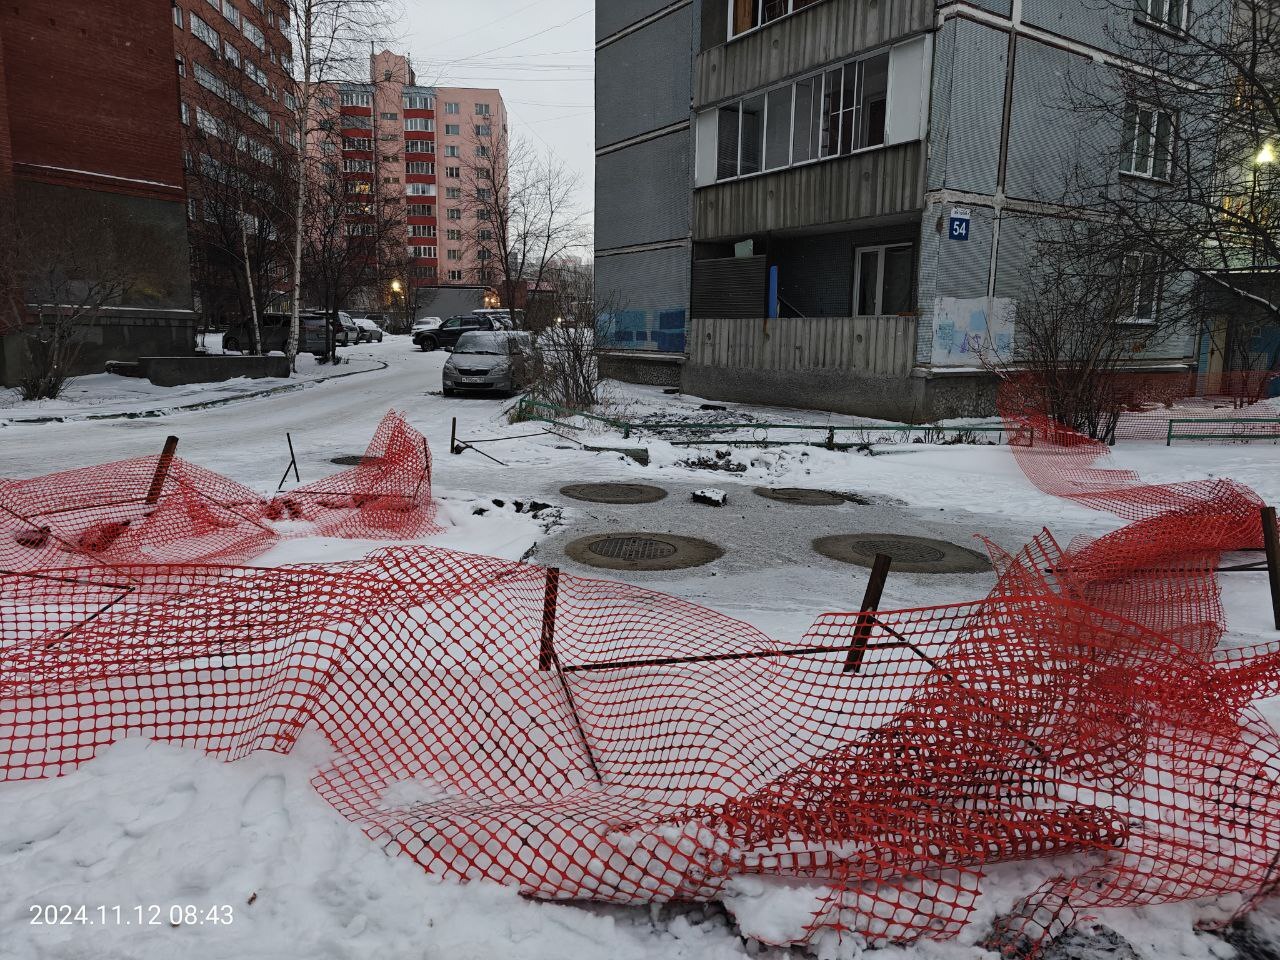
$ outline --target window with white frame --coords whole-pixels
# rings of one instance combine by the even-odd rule
[[[437,248],[434,246],[415,245],[410,247],[411,252],[414,257],[420,259],[436,259],[437,255]]]
[[[731,38],[810,6],[819,0],[728,0],[730,13],[729,24],[729,37]]]
[[[380,112],[379,116],[381,120],[388,121],[394,121],[399,119],[399,114],[392,112]]]
[[[436,229],[435,225],[411,224],[409,228],[409,234],[413,237],[428,237],[432,238],[436,237]]]
[[[486,138],[492,136],[492,126],[487,124],[483,125],[474,125],[474,135],[479,138]]]
[[[486,103],[474,103],[474,115],[479,116],[490,116],[490,105]]]
[[[451,229],[446,230],[446,239],[451,241],[460,242],[462,239],[462,231],[459,229]]]
[[[415,204],[408,205],[407,210],[407,215],[413,217],[434,217],[434,206],[426,204]]]
[[[909,243],[861,247],[855,249],[854,314],[861,316],[895,315],[913,312],[915,258],[913,245]]]
[[[493,192],[492,189],[486,188],[477,188],[475,191],[475,198],[477,201],[486,202],[491,200],[493,196]]]
[[[434,119],[430,118],[416,117],[405,119],[405,129],[411,131],[416,131],[433,132],[435,128],[434,125]]]
[[[343,91],[340,96],[342,106],[369,107],[372,103],[372,96],[370,92],[352,91]]]
[[[374,143],[373,138],[350,137],[343,137],[343,150],[364,151],[372,151]]]
[[[458,166],[445,166],[445,177],[457,179],[461,177],[461,168]]]
[[[348,158],[343,160],[343,168],[344,172],[353,173],[368,173],[373,171],[373,161],[364,159],[354,159]]]
[[[447,278],[449,281],[460,282],[463,280],[463,271],[459,269],[451,269],[447,271]]]
[[[198,16],[193,13],[189,16],[191,33],[216,52],[220,49],[221,41],[219,34],[213,27]]]
[[[265,49],[265,36],[261,30],[247,19],[241,23],[241,30],[244,36],[256,47],[261,51]]]
[[[724,105],[718,109],[716,180],[721,180],[758,173],[883,145],[885,141],[889,56],[888,52],[833,67],[822,73]]]
[[[239,11],[231,0],[222,0],[221,9],[224,17],[235,26],[239,27],[241,23],[241,15]]]
[[[445,109],[446,114],[460,114],[460,104],[456,102],[446,102]]]
[[[175,58],[177,73],[179,77],[186,77],[185,61],[183,55],[177,54]]]
[[[181,120],[184,125],[190,125],[190,110],[188,104],[184,101],[180,103],[181,113]]]
[[[483,145],[475,145],[475,157],[487,158],[491,155],[488,147]]]
[[[417,174],[434,175],[435,171],[435,166],[434,162],[420,161],[410,161],[406,163],[406,174]]]
[[[445,146],[445,156],[447,157],[456,158],[460,156],[459,147],[451,144]]]
[[[433,109],[434,105],[434,96],[423,94],[404,94],[402,102],[404,109]]]
[[[180,30],[184,25],[183,16],[183,12],[181,8],[175,5],[172,8],[172,12],[174,23]]]
[[[1129,103],[1126,109],[1125,120],[1125,151],[1122,161],[1122,171],[1129,174],[1161,180],[1171,179],[1173,147],[1176,122],[1173,114],[1142,103]]]
[[[223,45],[223,55],[226,62],[237,68],[240,68],[242,60],[238,50],[231,43],[224,40]]]
[[[493,240],[494,236],[493,231],[489,229],[482,229],[477,232],[477,239],[482,242],[489,242]]]
[[[448,136],[460,136],[460,124],[445,124],[445,134]]]
[[[1179,32],[1185,31],[1187,18],[1189,12],[1190,0],[1137,0],[1137,18],[1140,22]]]
[[[406,153],[425,153],[429,154],[434,153],[434,142],[429,140],[415,139],[407,139],[405,142],[405,149]]]
[[[409,195],[420,196],[436,196],[436,185],[427,183],[414,182],[406,185],[406,191]]]
[[[446,219],[457,221],[461,220],[461,208],[448,208],[446,211]]]
[[[1152,253],[1140,252],[1126,255],[1123,260],[1122,271],[1126,297],[1132,305],[1130,315],[1121,319],[1125,322],[1143,324],[1154,324],[1158,315],[1160,283],[1159,257]]]
[[[452,248],[451,248],[446,251],[446,259],[453,261],[458,261],[462,259],[462,255],[461,250]]]
[[[342,114],[340,124],[344,128],[368,130],[372,130],[373,126],[373,122],[371,117],[364,115]]]
[[[461,199],[462,193],[462,189],[459,187],[446,187],[446,199]]]

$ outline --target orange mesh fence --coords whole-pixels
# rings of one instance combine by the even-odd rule
[[[1002,922],[995,941],[1012,952],[1032,952],[1084,909],[1231,894],[1238,914],[1280,883],[1280,738],[1253,705],[1280,690],[1280,653],[1273,644],[1219,652],[1223,615],[1214,573],[1219,552],[1260,543],[1257,496],[1227,481],[1154,486],[1104,466],[1107,448],[1023,411],[1009,425],[1032,442],[1011,449],[1036,486],[1132,521],[1113,533],[1060,547],[1047,532],[1013,555],[992,547],[998,582],[986,600],[927,609],[823,614],[795,645],[785,648],[748,624],[646,589],[423,546],[382,549],[355,563],[276,568],[135,562],[140,548],[114,547],[162,511],[129,522],[106,550],[65,549],[88,525],[13,510],[49,541],[20,548],[61,561],[78,550],[97,565],[35,564],[0,573],[0,781],[62,775],[121,736],[139,735],[197,746],[229,761],[259,748],[287,752],[305,729],[319,730],[335,753],[312,782],[334,807],[380,842],[439,876],[510,883],[531,896],[634,904],[724,896],[741,877],[768,877],[813,888],[812,918],[798,939],[848,936],[870,945],[953,936],[971,917],[986,868],[1010,860],[1053,857],[1059,876],[1032,893]],[[193,531],[204,512],[229,525],[197,549],[220,560],[297,529],[351,536],[430,528],[429,455],[417,435],[390,417],[360,468],[248,510],[231,486],[210,494],[209,478],[176,481],[161,503]],[[9,505],[38,502],[9,483],[0,491]]]
[[[313,780],[320,794],[374,837],[438,875],[509,883],[536,897],[636,903],[719,896],[741,874],[801,878],[828,892],[816,904],[809,934],[851,933],[872,944],[951,935],[970,918],[984,866],[1001,860],[1064,856],[1050,923],[1043,907],[1018,917],[1017,936],[1037,941],[1081,906],[1147,902],[1231,892],[1253,897],[1271,884],[1280,840],[1280,742],[1249,705],[1280,669],[1275,655],[1258,655],[1226,668],[1123,619],[1049,593],[1023,597],[1006,592],[1040,562],[1029,552],[1006,560],[1001,589],[987,601],[921,610],[826,615],[789,651],[743,623],[647,590],[431,548],[393,548],[354,563],[272,569],[187,566],[92,568],[0,577],[0,729],[11,732],[0,751],[0,780],[32,779],[63,774],[117,738],[139,735],[197,746],[230,760],[257,749],[287,751],[305,728],[319,729],[336,756]]]
[[[161,454],[29,479],[0,481],[0,569],[45,570],[91,563],[110,565],[137,563],[244,562],[284,537],[306,535],[378,539],[422,537],[438,531],[430,488],[431,458],[425,439],[394,411],[382,420],[360,466],[269,499],[230,479],[175,457],[169,463]]]

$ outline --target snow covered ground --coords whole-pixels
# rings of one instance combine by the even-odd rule
[[[736,465],[733,472],[690,465],[708,451],[606,435],[595,440],[650,448],[650,464],[644,467],[618,453],[590,453],[533,423],[508,424],[505,398],[444,398],[438,393],[445,354],[416,352],[406,337],[388,336],[383,343],[349,347],[339,372],[367,371],[289,391],[184,412],[180,406],[270,388],[268,380],[170,389],[116,377],[81,378],[63,400],[37,407],[0,399],[0,476],[22,477],[157,452],[169,433],[180,437],[179,455],[267,493],[275,491],[288,460],[285,432],[291,434],[303,482],[343,469],[332,458],[361,452],[387,408],[398,408],[429,438],[435,462],[433,485],[446,529],[433,543],[501,557],[522,557],[601,577],[563,555],[564,543],[588,533],[627,529],[679,533],[713,540],[727,549],[724,559],[690,571],[608,574],[696,601],[752,623],[781,640],[795,640],[822,611],[857,608],[866,571],[821,558],[808,545],[819,535],[868,531],[919,533],[969,545],[975,533],[1016,548],[1047,524],[1061,542],[1114,529],[1120,521],[1035,490],[1003,447],[912,445],[885,447],[875,456],[802,448],[733,450],[722,462]],[[289,757],[261,755],[228,765],[173,747],[127,740],[60,781],[0,785],[0,958],[334,957],[453,958],[785,956],[743,939],[716,908],[643,911],[534,904],[503,888],[435,882],[410,863],[390,859],[318,797],[307,783],[326,747],[313,741]],[[1220,475],[1244,482],[1271,503],[1280,502],[1280,445],[1126,444],[1115,447],[1113,460],[1155,483]],[[1217,937],[1194,933],[1194,920],[1215,910],[1208,904],[1096,912],[1148,958],[1230,958],[1236,952]],[[974,945],[986,923],[1052,873],[1051,863],[1002,866],[990,879],[977,922],[957,941],[880,951],[885,959],[990,957]],[[665,396],[658,388],[611,385],[611,408],[635,420],[674,408],[703,417],[845,424],[853,418],[746,407],[705,413],[697,399]],[[992,574],[932,576],[891,574],[883,606],[907,607],[978,598],[991,589]],[[1273,639],[1263,575],[1230,573],[1222,578],[1233,642]],[[31,904],[105,906],[158,905],[160,924],[84,926],[32,924]],[[652,505],[617,507],[571,501],[557,492],[566,482],[628,480],[663,485],[671,495]],[[381,543],[309,539],[284,542],[258,561],[265,565],[359,557]],[[872,502],[821,509],[774,503],[750,492],[756,485],[817,487],[856,493]],[[739,892],[739,912],[764,929],[804,904],[803,897],[747,884]],[[233,923],[169,924],[169,907],[173,905],[231,906]],[[453,457],[447,447],[453,417],[461,439],[522,438],[480,447],[501,465],[471,450]],[[693,503],[689,493],[709,486],[728,494],[723,508]],[[81,420],[86,413],[164,413],[140,419]],[[1258,923],[1280,935],[1280,910],[1263,912]],[[535,517],[515,506],[531,499],[554,506]],[[19,422],[31,417],[64,417],[64,422]],[[1268,713],[1280,721],[1280,701]]]

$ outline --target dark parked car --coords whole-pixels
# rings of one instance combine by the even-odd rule
[[[259,326],[263,352],[285,352],[291,325],[291,314],[271,312],[260,315]],[[305,312],[300,315],[300,333],[299,352],[323,355],[326,349],[325,320],[320,314]],[[247,352],[253,349],[253,339],[252,324],[248,318],[230,321],[224,334],[222,343],[224,351]]]
[[[523,389],[528,381],[530,360],[533,346],[531,337],[527,332],[499,331],[469,331],[460,337],[442,372],[442,391],[446,396],[461,390],[492,390],[511,394]]]
[[[452,349],[464,333],[479,331],[491,331],[504,329],[498,320],[486,317],[471,315],[451,316],[443,321],[438,328],[422,330],[415,333],[413,337],[414,344],[425,351],[431,351],[439,348]]]

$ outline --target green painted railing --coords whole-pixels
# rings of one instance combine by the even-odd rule
[[[1007,433],[1019,437],[1012,442],[1029,445],[1029,438],[1024,430],[990,425],[954,426],[896,424],[866,425],[830,425],[775,422],[709,423],[626,421],[576,411],[546,402],[523,397],[514,411],[520,419],[547,422],[568,430],[581,430],[586,428],[565,422],[568,418],[578,418],[602,424],[621,432],[624,439],[630,439],[633,433],[659,434],[674,431],[704,434],[751,430],[754,434],[751,439],[728,437],[706,437],[694,440],[686,439],[669,441],[674,445],[696,445],[710,443],[743,446],[811,445],[839,449],[862,446],[875,442],[909,443],[915,438],[928,439],[970,434],[995,436],[997,445]],[[805,439],[781,440],[769,438],[770,431],[819,433],[825,435],[822,440]],[[860,436],[860,440],[837,439],[851,434]]]
[[[1170,446],[1175,439],[1186,440],[1246,440],[1267,439],[1280,440],[1280,418],[1171,418],[1168,422],[1166,446]],[[1200,427],[1211,425],[1229,425],[1232,432],[1182,432],[1176,428],[1180,424],[1190,424]],[[1270,432],[1264,427],[1271,427]]]

